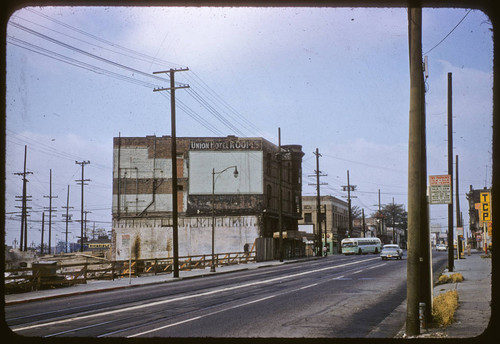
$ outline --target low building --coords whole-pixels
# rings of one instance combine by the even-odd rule
[[[246,246],[253,250],[259,245],[266,248],[261,250],[261,260],[275,258],[276,248],[273,232],[278,232],[280,191],[278,171],[281,157],[282,175],[282,227],[285,232],[298,230],[297,223],[301,216],[301,168],[303,153],[300,145],[282,146],[281,155],[277,146],[262,138],[241,138],[230,136],[226,137],[182,137],[176,139],[179,256],[211,254],[212,214],[215,219],[215,253],[242,252]],[[149,136],[145,137],[114,137],[113,190],[113,218],[112,241],[114,260],[124,260],[131,256],[138,259],[173,257],[172,189],[171,136]],[[293,256],[301,244],[291,232],[286,241],[288,255]],[[238,173],[236,179],[233,172],[236,166]]]
[[[322,223],[321,224],[323,240],[326,232],[327,241],[329,244],[330,253],[334,252],[339,252],[340,242],[346,235],[348,228],[348,203],[335,197],[328,195],[320,196],[321,218]],[[317,199],[316,196],[302,196],[302,218],[299,222],[299,224],[304,225],[312,224],[314,227],[314,234],[318,235]]]

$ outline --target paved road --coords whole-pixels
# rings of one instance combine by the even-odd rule
[[[59,336],[124,337],[335,337],[366,337],[406,298],[406,259],[399,261],[382,261],[378,255],[346,256],[336,255],[323,259],[182,281],[167,284],[144,286],[126,290],[120,290],[6,306],[6,320],[10,328],[19,335],[48,337]],[[446,261],[446,254],[436,254],[434,260],[435,267]],[[401,327],[396,326],[383,333],[388,337],[393,337]]]

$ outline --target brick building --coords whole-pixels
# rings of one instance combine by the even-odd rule
[[[345,239],[348,228],[348,203],[333,196],[327,195],[320,197],[321,211],[323,215],[321,228],[322,226],[323,242],[326,229],[326,232],[330,248],[330,252],[338,252],[340,242],[344,237]],[[315,196],[302,196],[302,215],[303,219],[299,221],[299,224],[313,224],[315,233],[317,234],[318,223],[316,207],[317,197]]]
[[[241,252],[247,243],[251,249],[259,238],[269,239],[273,247],[273,232],[278,231],[279,188],[278,169],[278,147],[262,138],[229,137],[177,138],[178,218],[179,256],[207,254],[211,252],[212,200],[212,170],[219,172],[231,166],[237,166],[238,178],[234,178],[232,169],[215,175],[215,253]],[[114,137],[113,190],[113,255],[116,260],[128,259],[130,250],[133,258],[158,258],[172,256],[172,203],[171,136],[148,136],[144,137]],[[282,146],[282,187],[283,231],[297,231],[297,222],[301,215],[301,166],[303,153],[300,145]],[[287,242],[290,247],[299,243]]]

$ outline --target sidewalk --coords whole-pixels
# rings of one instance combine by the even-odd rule
[[[283,262],[276,261],[254,262],[243,264],[216,267],[216,272],[210,272],[210,268],[200,269],[194,269],[190,271],[179,271],[179,278],[174,278],[173,273],[167,274],[159,274],[155,276],[144,276],[128,278],[124,278],[112,280],[90,280],[85,284],[79,284],[63,288],[49,289],[22,293],[5,295],[5,305],[46,299],[74,295],[110,290],[135,287],[143,285],[166,283],[181,280],[239,271],[254,269],[271,266],[293,263],[308,260],[318,259],[318,257],[305,258],[292,260],[286,260]]]
[[[487,328],[490,320],[491,312],[491,299],[492,291],[491,287],[492,279],[492,263],[491,258],[481,258],[485,253],[473,250],[470,256],[465,256],[466,259],[454,260],[454,271],[449,273],[446,268],[442,274],[461,273],[464,278],[464,282],[443,284],[435,285],[433,291],[434,297],[449,290],[456,289],[458,292],[458,307],[455,313],[453,323],[449,326],[441,328],[434,328],[422,329],[420,335],[416,338],[439,338],[443,337],[452,338],[472,338],[481,335]],[[405,329],[404,328],[398,333],[397,337],[403,337]],[[406,313],[406,300],[403,308]]]

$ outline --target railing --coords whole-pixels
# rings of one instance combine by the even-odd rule
[[[61,261],[54,265],[48,265],[42,268],[38,267],[11,269],[5,270],[5,294],[15,293],[54,287],[61,287],[76,284],[85,284],[89,280],[112,280],[132,276],[136,277],[169,273],[173,272],[173,257],[157,258],[133,260],[110,261],[88,262],[88,261],[69,264]],[[215,254],[214,261],[215,267],[239,264],[244,264],[255,261],[255,251],[249,252],[236,252]],[[212,265],[212,255],[179,256],[179,271],[189,271],[195,269],[204,269]]]

